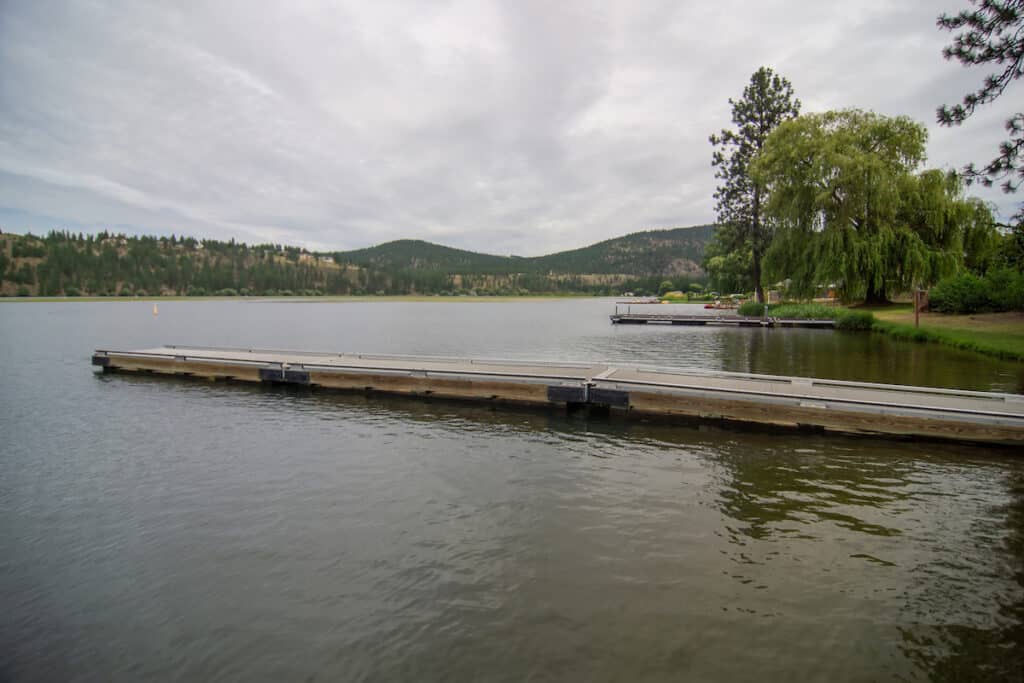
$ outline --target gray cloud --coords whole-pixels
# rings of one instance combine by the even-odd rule
[[[531,255],[569,248],[639,229],[710,222],[714,216],[708,134],[729,124],[728,97],[737,97],[756,67],[767,64],[790,78],[807,111],[854,106],[913,116],[931,128],[930,165],[950,168],[992,157],[1011,107],[1009,95],[958,129],[941,129],[933,123],[936,105],[956,101],[985,75],[941,60],[940,49],[949,39],[933,25],[942,8],[929,0],[894,2],[633,3],[629,2],[284,2],[148,3],[124,1],[0,3],[0,218],[8,229],[128,226],[128,230],[304,244],[314,248],[353,248],[402,237],[424,238],[475,250]],[[1016,198],[979,190],[1008,215]]]

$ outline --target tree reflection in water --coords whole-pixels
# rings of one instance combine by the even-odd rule
[[[990,573],[1006,582],[1007,589],[990,593],[990,602],[979,611],[975,624],[949,623],[926,614],[918,615],[920,621],[912,627],[900,627],[903,642],[901,648],[908,658],[914,661],[935,681],[1024,681],[1024,476],[1019,471],[1009,475],[1007,485],[1010,503],[993,508],[992,516],[1005,519],[1006,537],[997,540],[985,551],[992,552],[994,563]],[[959,595],[937,596],[957,602]]]

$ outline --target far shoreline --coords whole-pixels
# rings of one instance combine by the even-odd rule
[[[137,302],[186,301],[240,301],[324,303],[399,302],[448,302],[471,303],[568,300],[573,299],[610,299],[623,298],[612,295],[562,294],[543,295],[539,294],[520,296],[511,295],[489,296],[382,295],[351,295],[297,296],[187,296],[183,295],[163,296],[156,295],[123,297],[119,296],[39,297],[0,297],[0,303],[82,303],[115,302],[126,303]]]

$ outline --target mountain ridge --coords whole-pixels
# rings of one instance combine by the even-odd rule
[[[702,225],[640,231],[608,239],[586,246],[535,257],[503,256],[457,248],[418,239],[394,240],[358,250],[334,252],[335,261],[354,265],[417,270],[447,268],[451,272],[522,273],[559,272],[575,274],[670,275],[688,274],[703,275],[700,265],[704,247],[714,231],[714,225]]]
[[[655,291],[666,278],[679,288],[705,279],[699,263],[715,226],[700,226],[640,231],[571,250],[535,257],[501,256],[465,250],[415,239],[395,240],[359,250],[323,252],[276,244],[250,244],[172,237],[134,236],[104,232],[92,235],[55,230],[43,237],[0,233],[0,296],[120,296],[150,294],[220,295],[509,294],[613,294],[623,291]]]

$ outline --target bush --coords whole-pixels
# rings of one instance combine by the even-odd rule
[[[756,301],[747,301],[738,306],[738,314],[742,316],[760,317],[764,315],[765,304],[760,303]]]
[[[28,297],[30,294],[28,287],[24,286],[17,287],[16,296],[21,297]]]
[[[875,320],[873,314],[868,311],[860,311],[814,303],[799,304],[795,303],[785,303],[783,304],[769,305],[769,316],[777,318],[802,319],[834,319],[836,323],[836,329],[847,330],[871,330]],[[738,308],[739,315],[756,316],[762,316],[764,312],[764,305],[756,302],[746,302]]]
[[[1024,310],[1024,273],[1008,268],[990,270],[983,278],[966,273],[948,278],[938,283],[929,293],[929,306],[931,310],[944,313],[954,313],[965,314],[992,311]]]
[[[233,288],[224,288],[219,290],[214,293],[218,296],[238,296],[238,291]]]
[[[988,284],[989,297],[993,310],[999,311],[1018,310],[1024,310],[1024,273],[1011,268],[991,269],[986,275],[985,280]]]
[[[990,305],[986,283],[980,278],[968,273],[964,273],[944,280],[937,284],[929,293],[929,306],[931,310],[946,313],[973,313],[988,309]]]
[[[64,292],[67,297],[79,297],[81,294],[80,290],[76,287],[70,286],[65,288]]]
[[[805,319],[833,319],[838,316],[839,308],[816,303],[795,304],[793,303],[785,303],[770,307],[770,313],[771,317]]]
[[[845,330],[859,330],[857,331],[871,330],[875,322],[873,314],[868,311],[864,311],[845,309],[836,309],[835,319],[836,323],[836,329]]]
[[[187,296],[206,296],[206,292],[205,288],[201,287],[190,287],[187,292]]]

